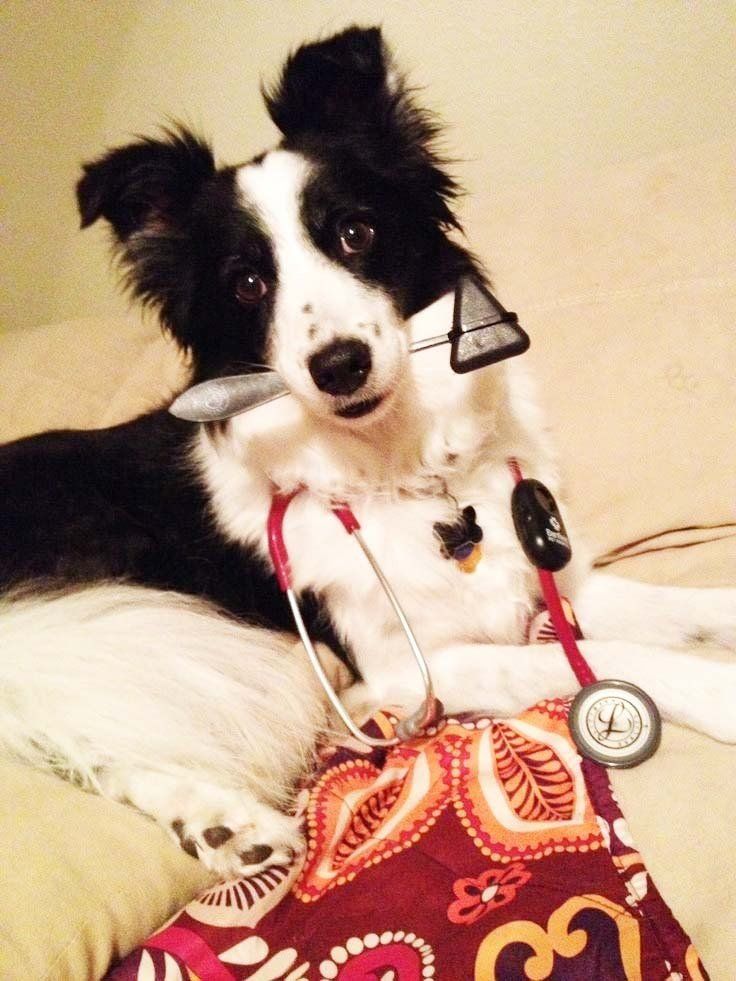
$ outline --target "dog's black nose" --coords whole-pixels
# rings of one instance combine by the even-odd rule
[[[310,373],[318,389],[331,395],[349,395],[358,390],[365,382],[371,370],[372,360],[370,347],[362,341],[355,339],[334,341],[315,353],[309,360],[308,365]]]

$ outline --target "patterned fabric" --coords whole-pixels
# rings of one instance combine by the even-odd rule
[[[548,978],[557,981],[652,981],[708,978],[696,952],[656,890],[634,846],[603,769],[579,758],[567,730],[568,702],[551,698],[509,720],[472,715],[445,719],[422,738],[389,750],[372,750],[351,740],[324,750],[318,775],[302,800],[308,843],[306,854],[292,869],[276,868],[210,889],[108,975],[115,981],[337,980],[344,981],[510,981]],[[397,718],[383,711],[369,723],[374,735],[391,735]]]

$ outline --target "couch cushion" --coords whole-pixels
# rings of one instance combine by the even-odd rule
[[[112,960],[130,950],[212,880],[202,865],[182,852],[159,827],[130,808],[87,794],[49,775],[0,759],[0,783],[3,789],[0,816],[0,976],[7,981],[100,978]]]
[[[636,543],[601,558],[600,563],[605,570],[634,579],[655,583],[707,587],[733,587],[736,583],[736,528],[726,526],[718,528],[702,528],[692,527],[661,535],[646,541]]]
[[[733,431],[736,366],[736,193],[734,140],[715,141],[643,159],[593,175],[576,175],[565,183],[523,184],[497,198],[492,187],[472,200],[471,241],[489,263],[502,303],[518,312],[533,341],[528,357],[537,377],[548,422],[554,428],[571,505],[596,554],[668,529],[736,521],[736,442]]]
[[[83,318],[28,330],[16,330],[0,333],[0,364],[2,368],[2,384],[0,388],[0,438],[4,441],[47,429],[64,428],[98,428],[122,422],[138,413],[156,407],[180,389],[187,374],[187,369],[174,344],[163,336],[158,328],[150,323],[98,318]]]
[[[730,871],[733,860],[733,812],[736,801],[733,776],[736,757],[734,747],[717,743],[707,737],[684,728],[664,723],[661,746],[653,758],[636,769],[611,772],[613,787],[632,836],[659,891],[696,946],[706,968],[714,979],[732,978],[736,959],[736,896]]]

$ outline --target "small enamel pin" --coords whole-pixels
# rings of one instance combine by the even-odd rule
[[[471,506],[466,506],[459,514],[455,522],[451,523],[439,523],[434,524],[434,530],[440,541],[440,548],[444,557],[455,561],[463,572],[470,573],[474,571],[482,556],[482,550],[480,544],[483,538],[482,528],[476,523],[476,510]]]

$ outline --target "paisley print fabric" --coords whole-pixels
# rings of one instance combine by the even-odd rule
[[[521,981],[528,978],[561,981],[676,981],[708,978],[696,952],[654,887],[613,797],[604,769],[579,758],[567,729],[568,702],[551,698],[508,720],[476,715],[445,719],[422,738],[389,750],[369,750],[351,741],[326,748],[316,778],[301,798],[309,845],[293,868],[274,868],[251,878],[222,884],[205,893],[108,975],[116,981],[335,980],[346,981]],[[373,735],[390,734],[398,719],[384,711],[369,723]]]

